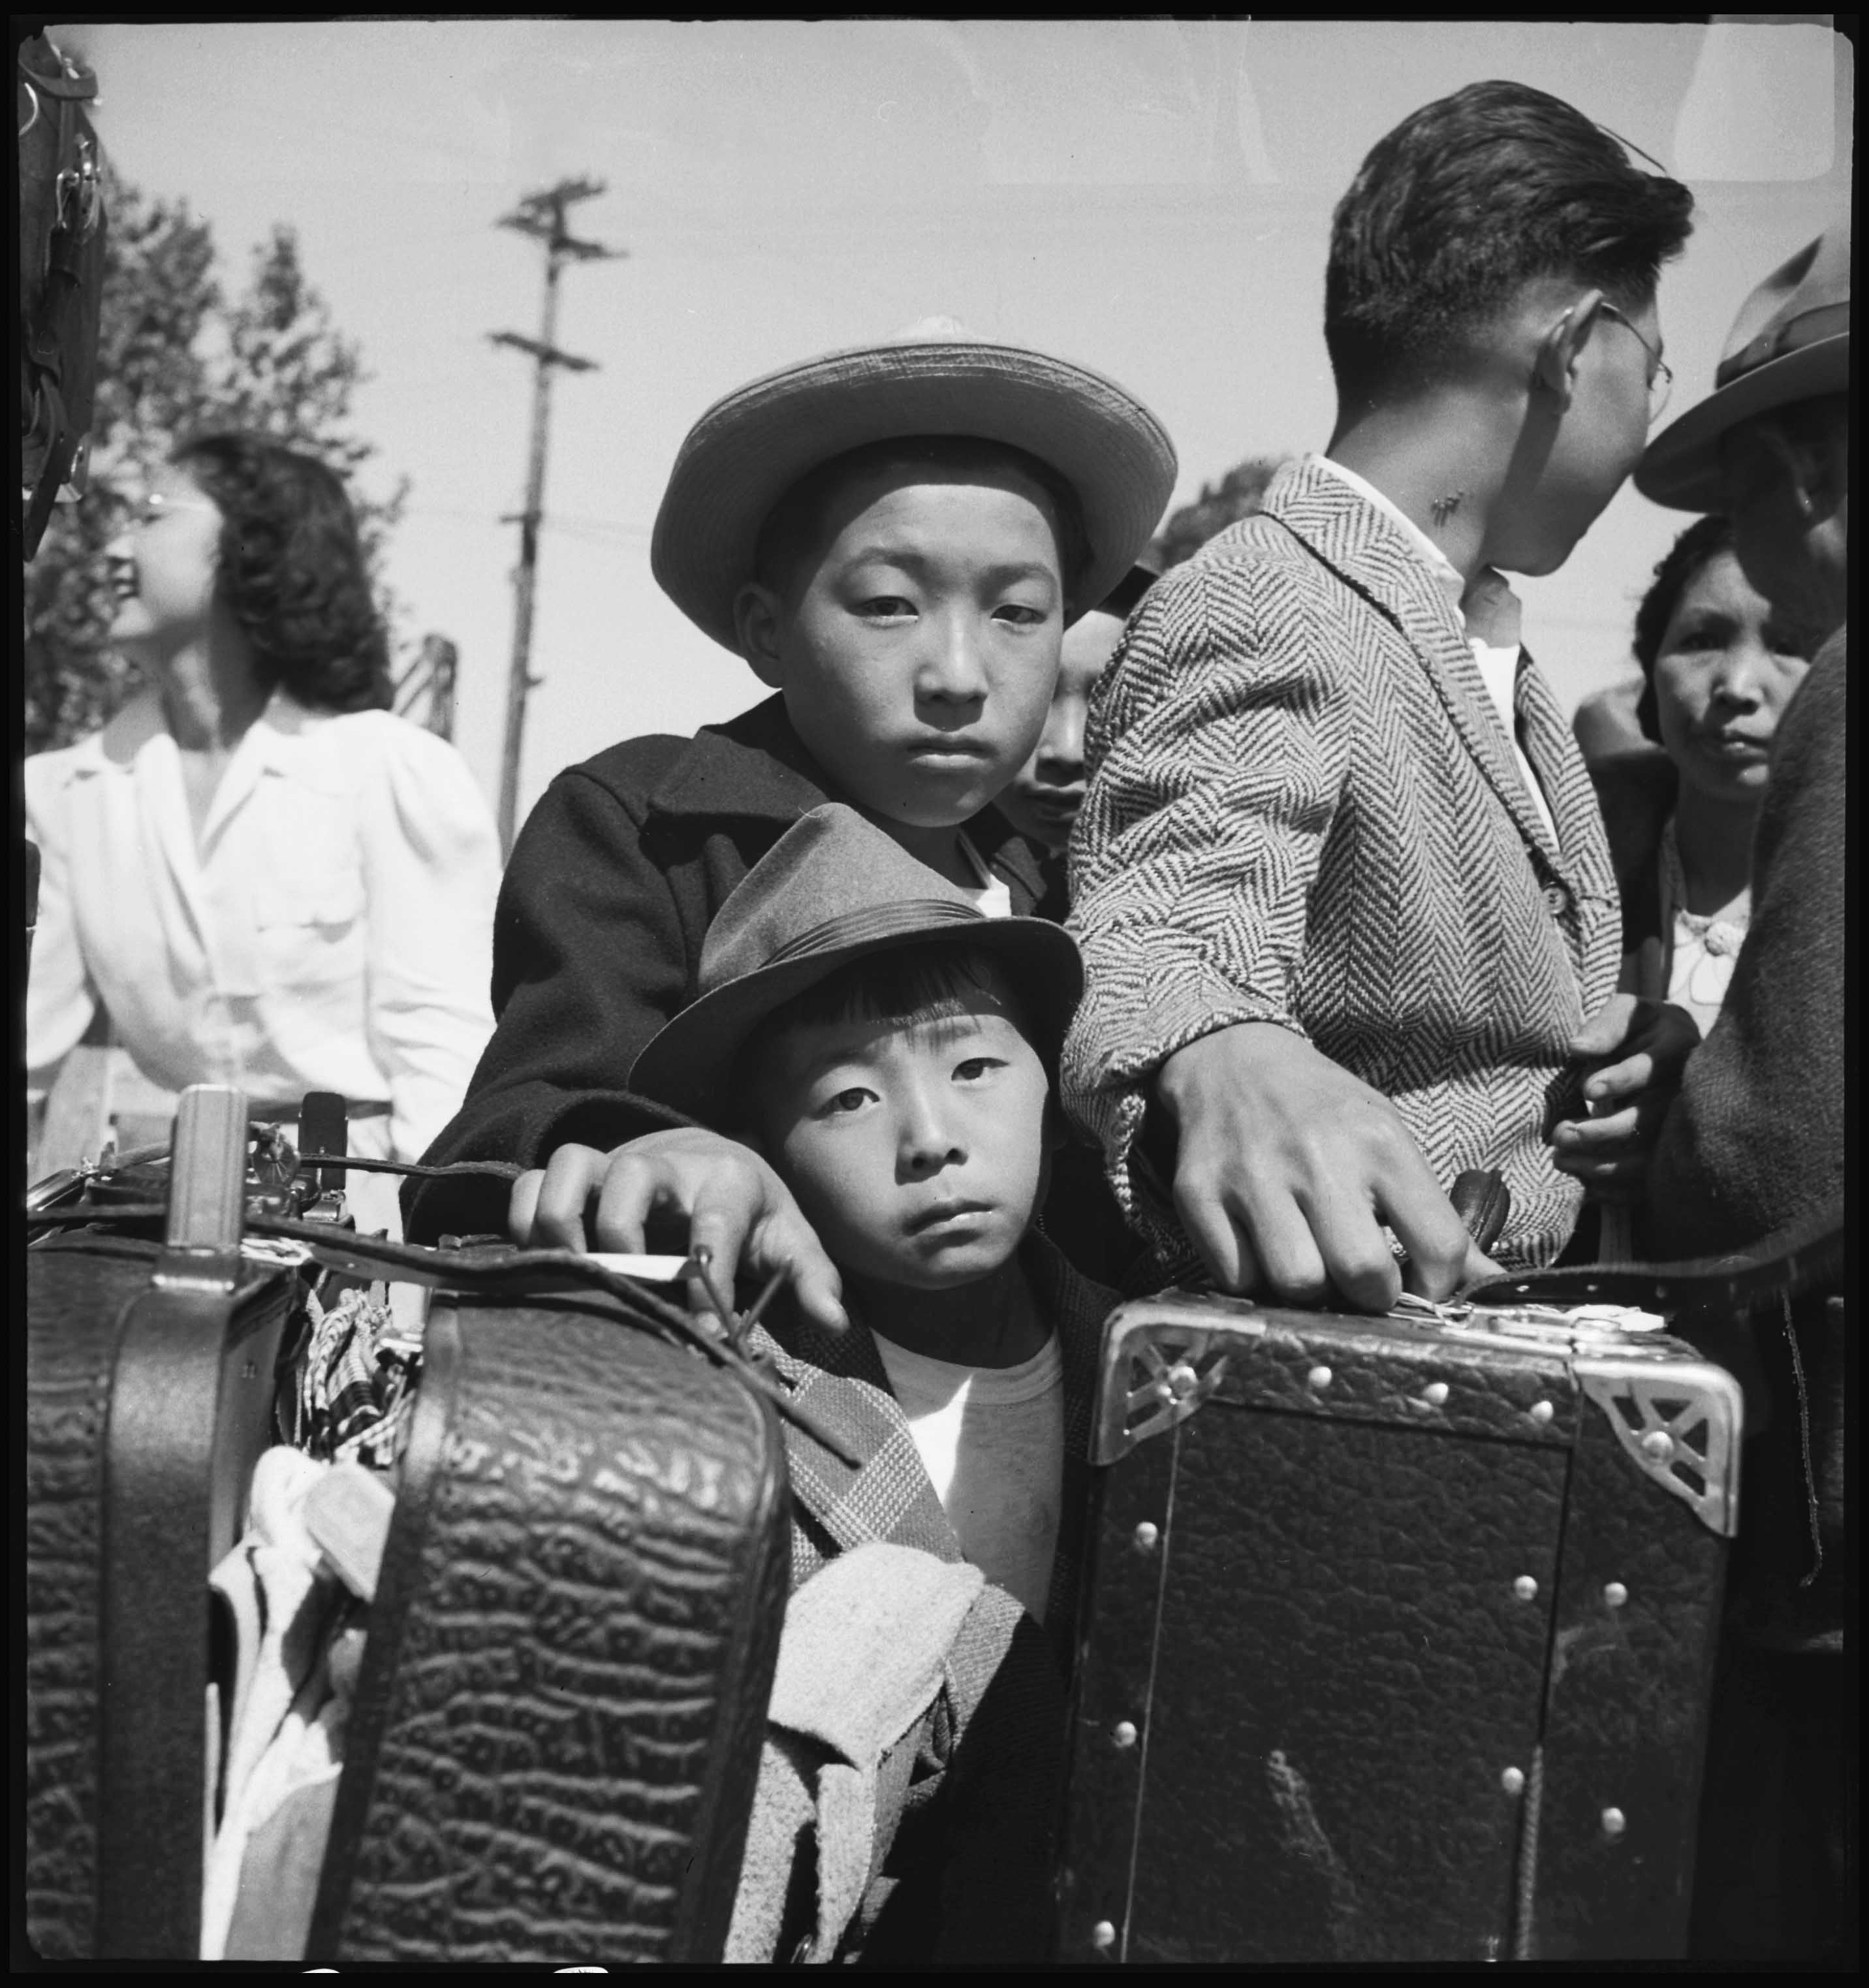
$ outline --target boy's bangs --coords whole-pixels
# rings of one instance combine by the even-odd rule
[[[792,1030],[857,1022],[878,1022],[907,1029],[966,1014],[984,1000],[1002,1006],[1055,1080],[1057,1045],[1033,1025],[1029,1010],[1001,961],[983,949],[949,941],[937,940],[904,945],[853,960],[766,1016],[737,1054],[730,1092],[749,1115],[755,1107],[762,1077],[776,1041]]]
[[[860,1021],[884,1022],[908,1028],[962,1014],[982,999],[1011,1003],[1023,1033],[1027,1032],[1026,1016],[1005,972],[990,956],[977,948],[937,942],[898,948],[853,962],[789,1002],[766,1024],[796,1027]]]
[[[817,546],[836,495],[853,479],[904,465],[958,471],[1010,468],[1040,489],[1052,508],[1060,560],[1060,573],[1067,597],[1075,600],[1093,556],[1081,504],[1074,487],[1047,463],[1012,445],[971,436],[937,435],[888,438],[853,449],[816,466],[779,499],[761,529],[754,556],[755,577],[782,595],[795,583],[799,566]]]

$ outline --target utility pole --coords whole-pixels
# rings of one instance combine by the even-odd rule
[[[555,343],[559,275],[566,262],[614,259],[627,253],[572,236],[566,228],[566,208],[603,192],[604,183],[578,178],[522,198],[518,208],[497,224],[539,239],[546,246],[546,279],[540,333],[536,340],[509,331],[488,334],[492,342],[531,354],[536,363],[528,480],[523,512],[502,520],[521,526],[521,557],[515,573],[515,624],[499,819],[502,854],[510,854],[515,833],[526,693],[539,681],[529,675],[529,658],[545,478],[550,384],[556,367],[581,372],[595,370],[597,362],[560,350]]]

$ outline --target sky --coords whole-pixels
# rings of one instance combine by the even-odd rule
[[[1323,446],[1334,407],[1320,326],[1330,212],[1372,142],[1412,110],[1472,80],[1506,76],[1563,96],[1695,188],[1697,232],[1659,292],[1675,415],[1702,395],[1746,292],[1847,206],[1854,51],[1817,17],[1749,17],[1698,25],[1170,21],[601,22],[530,19],[90,25],[52,32],[99,71],[99,130],[119,170],[148,194],[183,198],[211,225],[231,285],[276,221],[298,230],[305,266],[372,374],[355,404],[380,488],[406,475],[412,494],[387,565],[411,634],[441,633],[460,650],[456,742],[495,801],[512,644],[512,587],[531,407],[531,365],[488,335],[538,333],[543,272],[536,244],[497,225],[523,195],[574,175],[607,188],[573,211],[576,232],[626,254],[566,270],[556,340],[597,370],[556,376],[520,799],[522,815],[556,772],[620,738],[721,721],[764,695],[746,666],[686,622],[650,575],[649,529],[684,432],[722,393],[776,367],[948,314],[981,335],[1042,347],[1114,376],[1155,410],[1178,447],[1178,505],[1243,457]],[[1526,641],[1567,705],[1627,672],[1632,605],[1684,519],[1624,489],[1559,573],[1523,584]]]

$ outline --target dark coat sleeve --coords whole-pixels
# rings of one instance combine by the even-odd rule
[[[1614,864],[1622,909],[1624,959],[1620,985],[1624,991],[1641,992],[1646,950],[1651,972],[1658,979],[1668,952],[1668,937],[1661,931],[1659,857],[1662,832],[1675,804],[1679,783],[1672,761],[1660,747],[1621,752],[1599,761],[1591,770]]]
[[[636,1055],[671,1015],[687,1002],[706,917],[705,907],[684,908],[674,881],[643,849],[643,796],[685,741],[654,739],[638,741],[557,776],[528,818],[505,871],[495,912],[492,1001],[498,1022],[459,1111],[425,1156],[430,1164],[497,1158],[530,1167],[563,1143],[578,1142],[607,1150],[636,1136],[689,1121],[627,1090],[625,1079]],[[410,1239],[431,1242],[443,1232],[504,1232],[509,1190],[502,1182],[467,1178],[407,1183],[403,1200]]]
[[[1847,663],[1842,637],[1826,645],[1782,720],[1756,842],[1752,918],[1719,1018],[1688,1065],[1682,1090],[1666,1119],[1649,1171],[1646,1254],[1671,1260],[1743,1250],[1841,1202],[1844,1148],[1844,996]]]

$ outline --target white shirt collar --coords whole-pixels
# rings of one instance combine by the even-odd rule
[[[1438,545],[1384,493],[1346,467],[1319,453],[1309,456],[1309,462],[1330,472],[1389,518],[1401,531],[1419,553],[1458,614],[1467,583]]]

